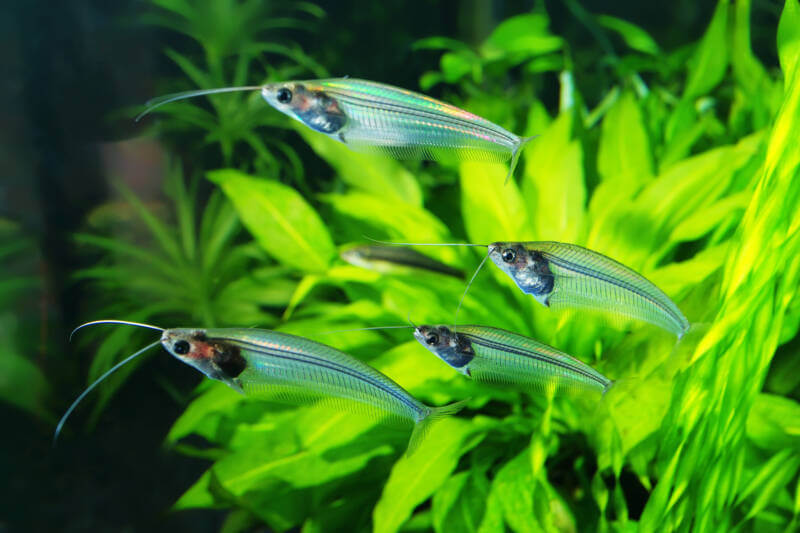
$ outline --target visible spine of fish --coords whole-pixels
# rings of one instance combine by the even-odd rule
[[[571,244],[552,242],[528,243],[529,248],[540,252],[546,260],[555,280],[552,292],[547,302],[553,309],[576,307],[591,308],[649,322],[682,337],[689,328],[689,322],[667,295],[642,276],[631,269],[599,253]]]
[[[504,330],[483,326],[458,326],[458,334],[464,337],[470,344],[475,355],[469,365],[470,375],[477,380],[490,382],[509,383],[544,388],[553,387],[558,390],[577,391],[593,391],[604,393],[613,382],[587,365],[563,352],[527,337]]]
[[[424,158],[436,161],[444,156],[437,148],[456,150],[452,155],[461,160],[468,159],[495,161],[507,161],[518,149],[522,142],[520,137],[489,121],[461,109],[420,94],[394,87],[364,80],[346,79],[331,79],[318,81],[326,93],[336,100],[348,118],[348,122],[341,135],[343,142],[356,149],[368,150],[372,147],[378,147],[398,158]]]
[[[251,330],[229,330],[223,333],[217,333],[212,330],[209,335],[215,334],[213,340],[230,344],[239,348],[248,362],[247,368],[237,377],[246,394],[284,394],[291,398],[304,398],[328,397],[351,400],[361,405],[364,412],[376,415],[387,414],[416,423],[429,415],[432,409],[421,403],[388,377],[362,362],[331,347],[306,339],[278,332],[253,334]]]

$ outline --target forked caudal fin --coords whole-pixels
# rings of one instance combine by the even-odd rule
[[[519,158],[522,148],[540,135],[533,135],[535,136],[525,137],[521,138],[519,144],[513,149],[508,173],[505,180],[504,184],[507,184],[513,175],[513,174],[518,163]]]
[[[470,400],[470,398],[439,407],[430,407],[430,412],[423,418],[416,423],[412,432],[406,452],[406,456],[411,456],[418,448],[430,430],[432,424],[441,419],[459,412]]]

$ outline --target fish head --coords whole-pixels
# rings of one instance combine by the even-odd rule
[[[225,383],[238,392],[243,392],[238,377],[247,367],[247,362],[238,347],[226,342],[211,340],[206,330],[194,329],[167,329],[162,333],[161,342],[163,347],[174,357],[198,370],[208,377]]]
[[[519,288],[525,293],[534,295],[543,305],[548,305],[548,299],[554,288],[555,277],[550,269],[549,261],[541,251],[525,243],[513,242],[497,242],[489,245],[488,250],[489,258],[503,271],[512,278]]]
[[[468,366],[475,355],[471,344],[463,335],[453,332],[446,326],[422,325],[415,328],[414,337],[426,348],[453,368],[466,375],[471,375]]]
[[[315,131],[328,134],[336,134],[343,128],[347,121],[347,117],[336,99],[326,92],[322,86],[313,82],[299,82],[291,81],[263,85],[261,94],[265,101],[274,108],[292,118],[301,122]]]

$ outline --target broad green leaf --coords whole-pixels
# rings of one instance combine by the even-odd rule
[[[321,272],[326,270],[335,253],[335,249],[325,225],[311,206],[294,190],[282,184],[253,177],[232,169],[210,171],[207,175],[209,179],[219,185],[234,205],[243,223],[266,251],[282,262],[308,272]]]
[[[769,394],[759,394],[752,407],[747,420],[747,436],[759,446],[767,449],[778,450],[786,448],[800,449],[800,404],[792,399]]]
[[[759,98],[759,91],[768,90],[771,82],[765,68],[752,53],[750,39],[750,0],[739,0],[734,3],[735,8],[731,62],[732,68],[739,84],[745,87],[751,97]]]
[[[481,522],[484,512],[485,503],[488,496],[489,483],[481,472],[472,471],[456,473],[442,485],[434,495],[432,503],[433,524],[436,531],[440,533],[449,533],[476,532]]]
[[[531,471],[529,450],[525,449],[501,468],[493,480],[487,504],[490,508],[498,503],[503,512],[504,521],[517,533],[539,532],[543,530],[534,515],[534,507],[533,496],[535,480]],[[480,530],[485,532],[489,526],[485,519]],[[487,511],[487,518],[491,518],[491,513]]]
[[[669,237],[670,241],[677,242],[698,239],[710,232],[725,218],[737,211],[742,212],[746,208],[751,196],[749,192],[744,192],[726,197],[712,205],[701,208],[687,217],[675,227]]]
[[[443,484],[455,467],[460,457],[477,444],[479,439],[472,436],[475,430],[471,423],[455,418],[448,418],[438,422],[432,426],[428,435],[413,455],[400,458],[394,466],[373,514],[375,533],[397,532],[417,505],[426,500]]]
[[[597,163],[597,171],[605,181],[613,181],[616,194],[623,197],[631,197],[642,184],[652,179],[653,163],[649,139],[640,107],[631,91],[625,91],[612,107],[608,111],[603,121]]]
[[[627,454],[632,448],[640,443],[659,428],[669,403],[671,393],[670,384],[656,378],[646,379],[640,377],[620,381],[613,386],[604,397],[604,401],[620,439],[621,450],[623,455]]]
[[[504,21],[496,27],[482,47],[482,53],[489,61],[508,53],[521,53],[533,55],[540,55],[562,49],[563,42],[561,38],[550,33],[549,28],[549,19],[545,13],[532,13],[513,17]]]
[[[416,206],[422,205],[422,194],[415,176],[399,162],[387,156],[355,152],[342,143],[302,126],[297,126],[296,130],[319,156],[326,160],[336,171],[343,181],[353,187],[390,201],[407,203]]]
[[[777,36],[779,57],[782,71],[786,77],[786,88],[788,89],[794,81],[793,75],[797,75],[797,63],[800,59],[800,8],[797,1],[793,0],[786,0],[783,12],[780,19]]]
[[[719,0],[718,4],[710,24],[692,57],[689,62],[687,80],[683,95],[687,99],[693,99],[705,94],[716,86],[723,78],[728,62],[727,25],[729,4],[728,0]]]
[[[583,151],[580,142],[572,139],[572,127],[573,115],[572,111],[565,111],[525,150],[525,169],[522,188],[528,212],[533,228],[533,240],[552,240],[568,242],[579,242],[583,229],[586,201],[586,191],[583,168]],[[511,241],[510,234],[503,238]]]
[[[189,405],[173,425],[167,437],[167,442],[174,442],[192,433],[196,433],[212,437],[214,433],[214,427],[219,423],[218,419],[212,421],[212,415],[223,415],[236,407],[245,398],[226,385],[216,384],[190,403]]]
[[[463,212],[469,214],[463,218],[471,244],[486,244],[500,240],[530,240],[532,233],[524,205],[515,182],[511,179],[507,185],[503,183],[508,170],[500,165],[483,163],[467,162],[460,165],[462,197],[461,204]]]
[[[648,54],[655,55],[659,54],[660,50],[657,44],[647,32],[641,28],[629,22],[619,18],[607,15],[598,15],[597,22],[601,25],[618,33],[629,47],[634,50]]]
[[[391,239],[412,242],[426,243],[447,242],[449,231],[445,224],[430,212],[421,207],[394,201],[380,196],[358,192],[352,192],[345,194],[322,194],[321,199],[330,203],[333,208],[343,216],[355,219],[364,224],[363,233],[366,237],[374,238],[372,228],[382,230],[389,235]],[[458,255],[464,251],[448,247],[427,247],[425,253],[450,264],[456,264]]]

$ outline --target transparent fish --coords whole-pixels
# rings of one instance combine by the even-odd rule
[[[601,311],[648,322],[673,333],[682,338],[689,328],[689,322],[676,305],[655,285],[631,269],[601,254],[576,245],[556,242],[496,242],[488,246],[488,257],[502,270],[509,275],[523,292],[533,295],[536,300],[551,309],[583,308]]]
[[[407,452],[411,454],[421,441],[434,420],[454,413],[461,409],[465,402],[458,402],[440,407],[430,407],[417,400],[391,379],[364,363],[329,346],[289,334],[259,329],[162,329],[155,326],[121,321],[98,321],[83,325],[107,323],[128,324],[162,331],[160,343],[173,356],[203,373],[209,378],[221,381],[240,393],[296,403],[317,402],[352,412],[359,412],[379,418],[413,423],[414,427]],[[87,388],[72,405],[62,418],[56,430],[57,436],[65,420],[80,400],[101,381],[114,371],[158,343],[154,343],[119,363]]]
[[[409,267],[417,269],[427,270],[463,279],[463,272],[438,261],[428,256],[409,248],[390,247],[373,245],[358,245],[343,250],[340,254],[343,260],[353,265],[384,273],[390,272],[399,267]]]
[[[467,160],[501,162],[511,160],[507,179],[511,177],[518,161],[520,149],[535,137],[520,137],[485,119],[461,109],[421,94],[384,84],[359,79],[337,78],[318,80],[296,81],[268,84],[263,86],[233,87],[193,91],[164,96],[150,102],[148,107],[137,119],[158,107],[167,103],[196,96],[226,92],[260,90],[263,98],[274,108],[316,131],[327,135],[356,151],[381,153],[400,159],[453,160]]]
[[[497,242],[487,245],[487,258],[513,279],[517,286],[526,294],[530,294],[546,307],[556,310],[572,308],[584,308],[647,322],[674,333],[680,340],[689,329],[690,324],[675,303],[655,285],[633,270],[606,256],[574,244],[542,241],[538,242]],[[486,245],[463,243],[411,243],[381,242],[385,244],[407,246],[458,246],[481,247]],[[466,294],[484,263],[486,258],[478,267],[468,283],[456,313],[456,317]]]
[[[420,343],[454,369],[480,382],[516,385],[527,388],[545,389],[552,388],[558,391],[580,392],[591,391],[605,393],[611,386],[613,382],[584,363],[554,348],[527,337],[504,330],[485,326],[459,325],[456,332],[446,326],[423,325],[415,328],[414,336]]]

